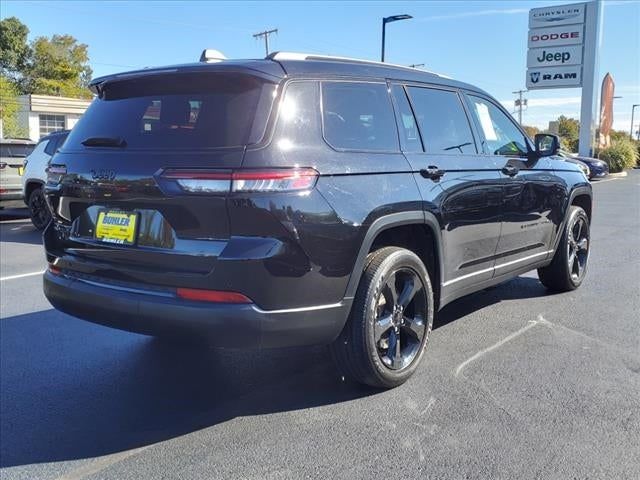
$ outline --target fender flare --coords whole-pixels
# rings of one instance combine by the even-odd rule
[[[27,191],[27,187],[31,184],[37,184],[43,187],[45,186],[45,182],[40,179],[36,178],[30,178],[24,181],[23,194],[25,202],[25,203],[29,201],[28,200],[26,193]]]
[[[380,233],[391,228],[406,225],[414,224],[427,225],[432,231],[437,251],[434,252],[437,256],[439,275],[439,283],[442,279],[443,259],[440,224],[436,217],[432,213],[423,211],[406,211],[383,216],[375,220],[369,227],[364,237],[346,289],[345,298],[353,298],[356,294],[360,279],[364,270],[366,258],[375,239]]]
[[[589,185],[585,185],[583,186],[579,186],[573,189],[570,193],[566,204],[565,205],[565,214],[559,229],[556,233],[556,237],[553,244],[553,254],[547,258],[552,258],[554,256],[565,228],[566,223],[568,219],[569,207],[572,205],[575,198],[580,195],[587,195],[591,200],[592,205],[593,203],[593,198],[592,187]],[[593,210],[593,206],[591,209]]]

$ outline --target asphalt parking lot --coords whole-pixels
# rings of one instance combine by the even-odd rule
[[[489,290],[455,301],[439,314],[422,367],[406,385],[391,391],[378,391],[342,382],[324,348],[250,352],[229,352],[170,346],[157,340],[89,324],[54,311],[41,293],[41,273],[45,266],[39,235],[26,220],[4,216],[0,226],[0,468],[1,479],[173,479],[238,478],[249,479],[356,478],[640,478],[640,259],[637,254],[640,237],[640,170],[625,177],[596,182],[589,274],[580,290],[562,295],[548,295],[533,272]]]

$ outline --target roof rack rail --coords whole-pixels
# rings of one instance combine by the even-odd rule
[[[301,61],[329,61],[351,63],[367,64],[407,69],[414,71],[417,69],[408,66],[355,58],[336,56],[314,54],[293,52],[286,52],[276,51],[278,52],[273,52],[266,57],[266,59],[277,61],[283,60],[284,61],[290,60]],[[442,77],[446,76],[430,71],[421,69],[420,71]]]

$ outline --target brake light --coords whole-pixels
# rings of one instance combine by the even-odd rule
[[[162,174],[162,178],[175,181],[182,190],[191,193],[225,193],[230,191],[231,185],[231,173],[227,172],[207,170],[168,169]]]
[[[290,168],[286,169],[253,170],[255,169],[227,171],[200,169],[169,169],[164,171],[161,176],[162,179],[175,181],[182,191],[193,193],[216,193],[239,192],[286,192],[310,189],[314,186],[318,176],[318,172],[311,168]]]
[[[232,175],[232,191],[239,192],[278,192],[302,190],[307,190],[314,186],[318,176],[318,172],[312,168],[297,169],[263,170],[258,170],[254,171],[250,170],[235,171]]]
[[[67,172],[66,166],[62,165],[51,165],[46,168],[47,178],[47,183],[55,185],[60,183],[62,178]]]
[[[61,274],[61,270],[57,267],[52,264],[49,264],[48,267],[49,272],[54,275],[59,275]]]
[[[247,297],[237,292],[221,291],[184,288],[178,288],[176,293],[178,297],[186,300],[201,301],[216,303],[239,304],[249,304],[253,302]]]

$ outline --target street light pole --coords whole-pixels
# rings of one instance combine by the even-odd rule
[[[381,62],[385,62],[385,50],[386,28],[386,24],[389,23],[401,20],[405,20],[413,18],[411,15],[404,14],[400,15],[396,15],[382,18],[382,35],[381,58]]]
[[[635,108],[639,106],[640,106],[640,104],[633,104],[632,107],[631,123],[630,130],[630,137],[633,141],[633,134],[634,116]]]

